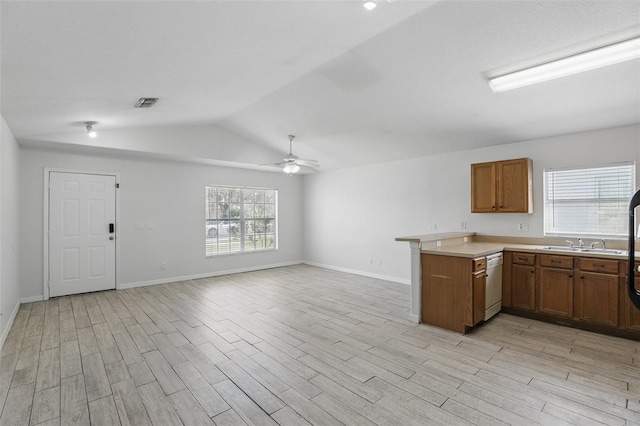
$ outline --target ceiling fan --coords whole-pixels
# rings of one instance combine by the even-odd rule
[[[292,144],[295,137],[294,135],[288,135],[290,146],[289,154],[280,162],[275,163],[261,164],[264,166],[273,166],[282,167],[282,171],[290,175],[294,174],[300,171],[301,167],[306,167],[317,171],[319,167],[319,163],[315,160],[305,159],[301,159],[297,156],[292,153]]]

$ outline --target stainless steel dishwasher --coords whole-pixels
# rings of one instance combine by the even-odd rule
[[[502,273],[503,257],[502,252],[486,256],[487,264],[486,268],[485,301],[485,310],[484,321],[486,321],[501,310],[502,284]]]

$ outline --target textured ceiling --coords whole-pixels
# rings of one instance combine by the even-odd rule
[[[631,124],[640,123],[640,61],[637,60],[496,95],[488,87],[486,77],[640,34],[640,2],[636,1],[406,1],[382,2],[372,11],[367,11],[356,1],[306,1],[96,2],[1,2],[1,112],[20,143],[97,144],[102,148],[122,149],[109,134],[122,138],[130,128],[129,149],[152,153],[167,154],[166,144],[152,144],[158,128],[182,129],[187,140],[190,127],[197,128],[199,141],[179,140],[190,156],[205,160],[255,163],[257,157],[240,150],[233,156],[226,150],[223,158],[213,149],[204,149],[203,128],[219,128],[210,135],[233,134],[261,152],[262,158],[287,152],[286,134],[297,134],[294,151],[302,157],[318,159],[326,170]],[[97,121],[101,135],[98,142],[86,142],[82,121]],[[136,100],[144,95],[161,98],[157,105],[147,110],[132,109]]]

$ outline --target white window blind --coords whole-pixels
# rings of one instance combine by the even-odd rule
[[[562,235],[594,237],[624,237],[628,231],[628,203],[634,193],[635,183],[635,163],[624,163],[611,165],[566,169],[549,169],[544,171],[544,213],[545,235]]]
[[[205,193],[205,214],[206,256],[210,256],[235,253],[242,253],[277,249],[277,199],[278,193],[277,189],[211,186],[207,186]]]

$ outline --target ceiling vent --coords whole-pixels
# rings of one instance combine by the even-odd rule
[[[148,108],[152,106],[157,102],[158,98],[140,98],[135,105],[135,108]]]

